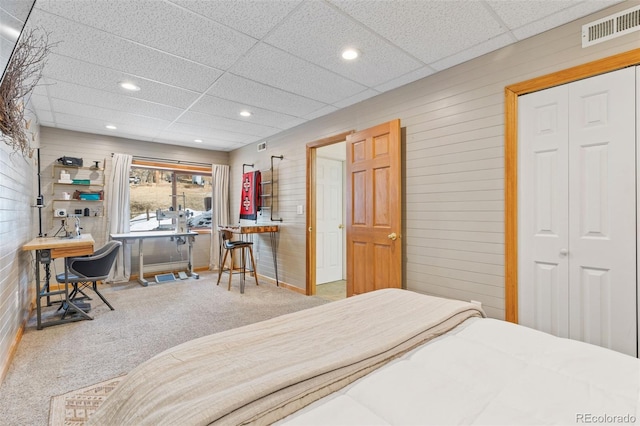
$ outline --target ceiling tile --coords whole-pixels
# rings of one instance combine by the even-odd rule
[[[202,148],[229,151],[259,140],[443,70],[516,41],[585,16],[619,1],[513,0],[461,1],[379,0],[38,0],[27,26],[43,28],[57,44],[48,59],[42,82],[35,90],[31,104],[43,125],[87,132],[194,147],[193,139],[203,138]],[[338,53],[346,45],[359,49],[362,55],[356,62],[343,62]],[[128,80],[142,87],[138,92],[127,92],[118,85]],[[2,0],[3,7],[23,7],[29,1]],[[0,33],[0,58],[12,50]],[[247,118],[237,116],[241,108],[254,113]],[[119,127],[114,131],[103,128],[107,120]]]
[[[37,118],[40,123],[46,122],[49,123],[53,123],[54,121],[53,115],[51,109],[48,98],[34,94],[30,98],[31,105],[30,108],[35,110]]]
[[[122,112],[144,116],[153,117],[169,121],[175,120],[183,111],[183,109],[160,104],[128,96],[127,93],[116,93],[99,90],[60,81],[47,85],[45,91],[51,99],[55,99],[73,102],[79,105],[86,105],[99,107],[118,112]]]
[[[400,49],[368,30],[326,2],[306,2],[289,16],[285,22],[266,37],[263,41],[287,52],[367,86],[374,86],[419,68],[425,65]],[[340,57],[342,50],[347,47],[357,48],[362,54],[356,61],[346,61]]]
[[[219,117],[225,117],[238,120],[238,119],[281,129],[286,129],[301,124],[307,120],[296,117],[241,103],[227,100],[207,95],[200,98],[189,110]],[[247,110],[251,112],[252,116],[246,119],[240,116],[239,111]]]
[[[113,124],[117,126],[128,125],[140,127],[146,127],[158,129],[163,129],[170,125],[172,121],[162,120],[151,117],[131,114],[121,111],[114,110],[83,104],[79,104],[69,101],[56,99],[52,99],[51,102],[57,118],[57,113],[66,114],[84,118],[103,117],[102,125]]]
[[[570,0],[540,1],[533,1],[521,2],[518,8],[514,8],[513,5],[508,2],[492,0],[485,1],[496,13],[508,27],[511,31],[529,24],[568,10],[576,8],[586,8],[591,9],[588,13],[610,6],[619,1],[612,1],[600,0],[596,2],[590,2]],[[575,17],[584,16],[584,13],[578,13]]]
[[[457,53],[438,61],[432,63],[430,66],[437,70],[443,70],[454,66],[498,49],[508,45],[514,41],[510,33],[505,33],[498,36],[460,52]]]
[[[316,118],[318,118],[331,113],[337,111],[339,108],[332,105],[327,105],[319,109],[312,112],[311,112],[303,117],[304,118],[308,120],[312,120]]]
[[[164,132],[158,137],[152,140],[155,142],[168,144],[184,146],[188,147],[221,151],[230,151],[246,146],[243,143],[223,142],[211,140],[213,141],[206,140],[201,143],[195,143],[193,140],[193,136],[174,132]]]
[[[344,108],[372,97],[377,95],[381,93],[372,89],[368,89],[348,98],[343,99],[338,102],[334,103],[333,105],[339,108]]]
[[[170,106],[180,108],[186,108],[195,101],[199,95],[198,93],[140,78],[122,72],[53,54],[48,57],[48,63],[43,73],[51,85],[51,90],[55,90],[55,84],[59,81],[103,91],[129,96],[135,98]],[[124,91],[118,84],[123,81],[133,81],[141,87],[141,91],[135,92]]]
[[[329,0],[335,5],[374,31],[419,59],[428,64],[496,36],[505,30],[479,1],[452,0],[448,1],[392,1],[366,2],[355,0]]]
[[[248,121],[244,121],[236,119],[232,119],[224,117],[214,116],[196,112],[187,112],[176,122],[182,124],[197,125],[213,129],[217,129],[251,136],[262,137],[274,134],[279,132],[283,129],[262,125]]]
[[[184,8],[170,3],[154,0],[119,1],[103,2],[97,1],[57,0],[54,5],[45,3],[39,8],[56,15],[128,40],[186,59],[220,69],[226,69],[238,60],[240,55],[256,43],[255,39],[221,24],[214,22]],[[213,4],[209,4],[209,9],[216,9]],[[87,8],[91,8],[91,13],[87,13]]]
[[[436,72],[433,68],[426,66],[406,74],[400,76],[389,81],[374,87],[374,89],[380,92],[383,92],[394,89],[412,82],[428,76],[433,74]]]
[[[179,5],[214,21],[228,26],[258,39],[262,38],[295,8],[302,0],[255,1],[217,0],[213,3],[209,0],[169,0],[174,4]]]
[[[204,140],[213,140],[240,143],[248,143],[248,142],[260,139],[260,137],[222,130],[209,127],[202,125],[179,123],[174,123],[164,130],[168,132],[174,132],[192,136],[194,138],[198,138]]]
[[[36,9],[29,20],[28,26],[40,26],[44,28],[56,28],[51,32],[50,40],[57,44],[52,49],[53,53],[70,58],[74,58],[103,67],[116,70],[146,79],[187,89],[200,91],[205,90],[221,75],[221,71],[213,68],[182,59],[177,57],[106,33],[50,14]]]
[[[220,78],[207,93],[217,97],[261,108],[294,116],[299,117],[322,108],[325,104],[321,102],[307,98],[282,90],[259,83],[242,77],[227,73]]]
[[[574,6],[557,12],[545,17],[544,19],[534,21],[528,24],[522,26],[512,31],[518,40],[522,40],[553,28],[567,22],[570,22],[589,14],[594,13],[606,7],[610,6],[614,3],[620,3],[620,1],[606,1],[582,2]]]
[[[127,124],[116,124],[118,128],[115,131],[104,128],[105,123],[105,119],[83,117],[76,115],[72,115],[64,113],[59,113],[55,112],[55,119],[57,127],[65,129],[82,129],[86,132],[109,135],[118,135],[124,137],[128,134],[135,135],[138,139],[148,140],[152,139],[158,131],[156,130],[151,132],[149,127]]]
[[[327,103],[333,103],[362,91],[367,87],[345,78],[266,44],[260,43],[230,69],[234,74],[312,99]]]

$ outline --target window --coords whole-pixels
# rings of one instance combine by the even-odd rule
[[[171,218],[156,219],[158,210],[186,210],[189,215],[189,225],[194,228],[211,228],[211,202],[212,198],[211,175],[210,169],[202,167],[178,165],[134,160],[130,172],[129,180],[130,188],[130,227],[132,232],[163,229],[173,229],[175,225]]]

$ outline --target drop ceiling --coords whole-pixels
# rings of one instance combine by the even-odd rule
[[[598,11],[620,1],[511,0],[461,1],[398,0],[384,1],[340,0],[91,0],[37,0],[26,26],[44,28],[55,45],[31,101],[41,125],[154,142],[230,151],[268,138],[280,132],[555,27]],[[355,61],[346,61],[339,55],[346,46],[356,48],[361,54]],[[141,89],[133,93],[120,87],[121,82],[132,82]],[[239,116],[240,111],[251,111],[250,117]]]

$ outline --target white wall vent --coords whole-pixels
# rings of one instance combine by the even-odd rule
[[[635,7],[609,16],[582,26],[582,46],[583,48],[640,30],[640,6]]]
[[[267,148],[267,142],[265,141],[257,144],[257,150],[258,152],[265,151]]]

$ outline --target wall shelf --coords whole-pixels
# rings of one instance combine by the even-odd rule
[[[53,163],[51,177],[52,177],[50,193],[52,197],[51,208],[54,213],[58,209],[66,209],[68,217],[76,216],[85,218],[88,217],[104,217],[104,209],[103,204],[105,201],[105,167],[86,166],[78,167],[67,166],[59,163]],[[98,194],[100,199],[84,199],[74,198],[74,192],[77,198],[81,193]],[[60,182],[63,171],[70,176],[65,176],[66,180],[76,180],[82,182]],[[89,208],[90,212],[89,216],[84,216],[84,212],[85,208]],[[103,166],[106,165],[106,160],[101,160]],[[96,161],[90,161],[90,163],[96,163]],[[75,213],[80,210],[82,213]]]
[[[274,159],[283,160],[283,155],[278,156],[271,156],[271,166],[268,171],[270,174],[270,178],[260,182],[261,188],[261,196],[262,202],[260,208],[260,213],[261,215],[263,210],[269,210],[270,214],[270,221],[275,221],[282,222],[283,218],[274,218],[273,215],[275,209],[274,206],[277,207],[277,177],[274,166]]]

